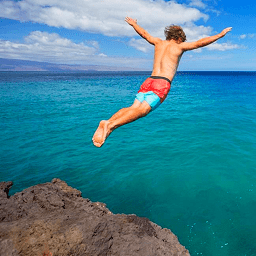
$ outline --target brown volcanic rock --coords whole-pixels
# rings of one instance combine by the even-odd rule
[[[59,255],[72,256],[86,255],[91,256],[102,256],[106,255],[131,256],[141,255],[150,256],[166,255],[171,256],[190,256],[189,252],[179,243],[177,238],[169,229],[163,229],[146,218],[142,218],[135,215],[113,214],[106,208],[105,204],[97,202],[93,203],[88,199],[82,198],[81,192],[67,185],[65,182],[58,179],[53,179],[52,182],[37,185],[24,190],[10,197],[8,195],[9,190],[12,186],[12,182],[0,182],[0,256],[28,255],[55,256]]]

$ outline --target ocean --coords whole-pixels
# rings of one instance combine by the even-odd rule
[[[146,217],[160,226],[171,230],[192,255],[217,256],[256,256],[256,92],[256,72],[178,72],[173,82],[169,95],[163,104],[147,116],[117,129],[110,136],[102,148],[95,148],[91,140],[100,120],[109,118],[121,108],[131,105],[141,83],[151,74],[147,72],[83,72],[76,73],[54,72],[0,72],[0,181],[14,181],[11,195],[37,183],[49,182],[54,178],[59,178],[65,181],[71,186],[81,190],[83,197],[106,203],[108,208],[114,213],[135,214],[142,217]]]

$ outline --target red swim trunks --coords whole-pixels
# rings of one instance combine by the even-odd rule
[[[147,78],[141,86],[139,91],[137,92],[140,93],[140,92],[145,93],[151,91],[157,95],[159,96],[161,103],[164,101],[167,96],[171,86],[171,81],[167,78],[159,76],[152,76],[148,78]]]

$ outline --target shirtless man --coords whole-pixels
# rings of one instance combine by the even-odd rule
[[[232,28],[230,27],[225,29],[219,34],[201,39],[195,42],[185,42],[186,36],[181,27],[177,26],[170,26],[165,28],[165,32],[166,40],[162,40],[159,38],[151,36],[150,34],[137,24],[137,20],[127,17],[126,17],[125,21],[134,28],[135,31],[143,38],[151,44],[155,46],[153,70],[151,76],[143,82],[132,106],[120,110],[116,113],[108,120],[102,120],[99,125],[93,137],[93,142],[96,147],[101,147],[111,132],[117,128],[147,115],[151,111],[157,108],[166,98],[171,86],[171,83],[175,75],[181,57],[184,52],[206,46],[225,36]]]

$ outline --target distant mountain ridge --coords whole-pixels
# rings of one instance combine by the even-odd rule
[[[143,71],[141,70],[136,68],[126,67],[118,67],[99,65],[76,65],[62,64],[58,64],[43,62],[32,61],[24,60],[12,59],[8,59],[0,58],[0,71]]]

